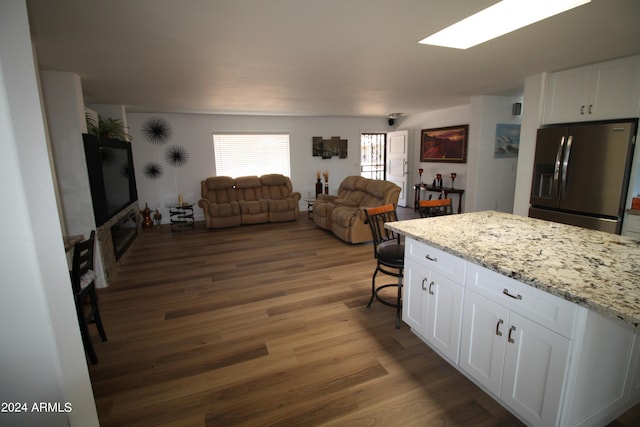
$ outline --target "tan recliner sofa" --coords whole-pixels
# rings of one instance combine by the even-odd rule
[[[234,179],[226,176],[210,177],[201,182],[201,198],[197,204],[204,210],[205,224],[207,228],[222,228],[248,224],[289,221],[297,220],[299,216],[299,201],[301,197],[300,192],[293,192],[291,181],[288,177],[280,174],[268,174],[260,177],[256,176],[239,177]]]
[[[371,241],[372,237],[369,225],[365,223],[366,217],[364,209],[389,204],[397,205],[401,189],[396,185],[388,181],[367,179],[359,176],[349,176],[344,179],[338,188],[338,195],[318,195],[313,207],[313,218],[315,223],[322,228],[328,230],[341,239],[350,243],[359,243]]]

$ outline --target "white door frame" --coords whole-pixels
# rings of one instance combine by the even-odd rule
[[[386,172],[386,180],[394,183],[401,188],[401,192],[398,202],[398,206],[407,206],[408,167],[409,169],[408,158],[408,151],[409,139],[408,130],[399,130],[401,131],[388,132],[386,140],[386,162],[385,166]]]

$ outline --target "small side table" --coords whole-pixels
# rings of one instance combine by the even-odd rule
[[[171,228],[172,231],[180,231],[186,228],[190,228],[195,229],[194,217],[193,204],[184,203],[179,205],[170,205],[169,209]]]
[[[307,203],[307,207],[308,219],[311,219],[313,214],[312,213],[312,209],[314,204],[316,200],[316,198],[307,198],[303,200]]]

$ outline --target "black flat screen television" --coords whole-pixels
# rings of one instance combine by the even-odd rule
[[[96,226],[100,226],[132,203],[138,200],[131,146],[130,142],[110,139],[100,139],[84,133],[83,139],[95,220]]]

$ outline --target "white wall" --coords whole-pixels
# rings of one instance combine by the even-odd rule
[[[96,227],[82,134],[86,125],[83,95],[80,77],[76,74],[68,72],[43,71],[39,73],[52,154],[55,167],[59,201],[62,206],[65,235],[83,235],[87,237]],[[94,268],[97,274],[96,287],[106,287],[106,281],[100,247],[97,243],[95,247]]]
[[[67,72],[41,71],[40,75],[47,120],[59,187],[63,206],[65,226],[68,234],[72,235],[81,234],[88,236],[91,230],[95,228],[92,202],[82,136],[82,124],[85,120],[82,88],[80,78],[77,74]]]
[[[424,163],[420,161],[421,130],[450,126],[469,124],[471,116],[471,105],[463,105],[455,107],[408,116],[402,116],[396,120],[396,127],[400,130],[408,130],[410,142],[409,175],[409,181],[407,199],[407,204],[412,207],[414,199],[413,185],[420,182],[419,168],[423,168],[422,182],[430,184],[438,173],[443,174],[443,185],[449,187],[451,183],[450,174],[456,172],[455,187],[465,189],[465,193],[462,197],[462,211],[467,213],[466,199],[468,195],[466,190],[467,184],[467,163]],[[454,204],[454,210],[457,205],[457,196],[453,195],[452,199]],[[432,193],[433,198],[438,194]],[[427,197],[426,193],[421,197]],[[470,133],[474,132],[470,128]]]
[[[540,126],[542,116],[544,92],[546,74],[539,74],[538,75],[530,76],[525,79],[523,112],[517,173],[513,213],[522,216],[528,216],[528,212],[530,204],[531,185],[532,181],[536,139],[537,130]]]
[[[496,122],[509,123],[518,119],[511,116],[511,105],[522,98],[483,97],[475,106],[467,105],[399,118],[391,129],[386,118],[329,118],[187,114],[141,113],[127,113],[129,132],[133,138],[132,146],[140,207],[144,209],[145,203],[153,210],[158,209],[163,214],[163,223],[169,220],[167,204],[177,203],[177,195],[182,194],[185,201],[196,203],[200,197],[200,181],[207,177],[216,175],[213,151],[212,135],[217,132],[284,132],[290,134],[291,176],[294,191],[299,191],[303,197],[315,194],[315,175],[317,170],[329,170],[330,193],[334,193],[345,176],[360,174],[360,134],[367,132],[387,132],[391,130],[409,130],[409,192],[407,196],[408,206],[413,204],[412,186],[419,181],[418,168],[424,168],[423,182],[431,182],[437,173],[443,173],[445,186],[450,186],[450,173],[457,172],[456,188],[467,188],[469,165],[476,164],[475,174],[479,169],[490,168],[494,174],[486,177],[490,182],[491,209],[511,210],[515,180],[515,160],[492,158]],[[471,124],[468,163],[419,163],[420,129],[456,125]],[[336,136],[348,139],[348,159],[333,158],[328,160],[312,156],[311,143],[313,136],[331,137]],[[155,116],[165,119],[172,128],[171,138],[162,145],[152,145],[140,133],[146,119]],[[165,149],[178,144],[189,152],[188,162],[183,167],[177,168],[168,165],[164,159]],[[145,165],[152,161],[162,165],[163,173],[160,178],[150,179],[143,175]],[[491,159],[479,161],[473,158],[487,151],[472,147],[480,141],[491,154]],[[473,211],[475,206],[466,206],[465,198],[473,196],[474,187],[466,191],[462,201],[463,211]],[[203,214],[201,208],[195,208],[196,219],[201,219]],[[482,139],[473,135],[482,133],[486,138]],[[505,185],[494,186],[494,180]],[[480,110],[472,115],[472,107]],[[490,191],[487,187],[481,186],[482,191]],[[496,164],[503,166],[496,170]]]
[[[216,175],[213,148],[212,135],[217,132],[282,132],[290,134],[291,178],[294,191],[299,191],[303,198],[315,194],[316,170],[329,170],[330,193],[335,194],[340,183],[347,175],[360,175],[360,134],[368,132],[385,132],[389,130],[386,118],[319,118],[297,117],[214,115],[196,114],[158,114],[128,113],[129,134],[133,137],[132,147],[139,202],[142,209],[146,202],[152,210],[159,209],[165,222],[169,220],[168,210],[164,205],[177,202],[177,195],[182,194],[185,201],[196,204],[200,197],[200,181],[208,177]],[[348,157],[344,159],[335,158],[327,159],[312,156],[312,136],[332,137],[337,136],[348,140]],[[164,145],[154,145],[148,142],[140,131],[146,119],[154,116],[161,117],[171,125],[172,137]],[[165,148],[178,144],[185,148],[190,156],[184,167],[176,168],[168,165],[164,159]],[[153,180],[146,178],[143,173],[144,167],[150,160],[159,163],[163,169],[163,176]],[[195,212],[196,220],[203,217],[203,211],[197,206]]]
[[[466,200],[468,211],[496,210],[512,214],[516,179],[516,171],[518,158],[494,158],[497,124],[520,124],[522,116],[513,116],[512,107],[515,102],[523,102],[522,97],[479,96],[472,98],[471,107],[472,111],[469,152],[468,179],[467,189],[469,193]]]
[[[0,373],[0,402],[27,402],[30,408],[33,402],[72,403],[72,411],[68,413],[46,413],[0,414],[0,425],[98,426],[97,415],[73,302],[54,191],[28,25],[26,1],[0,2],[0,179],[3,183],[5,201],[10,201],[0,212],[0,327]]]

